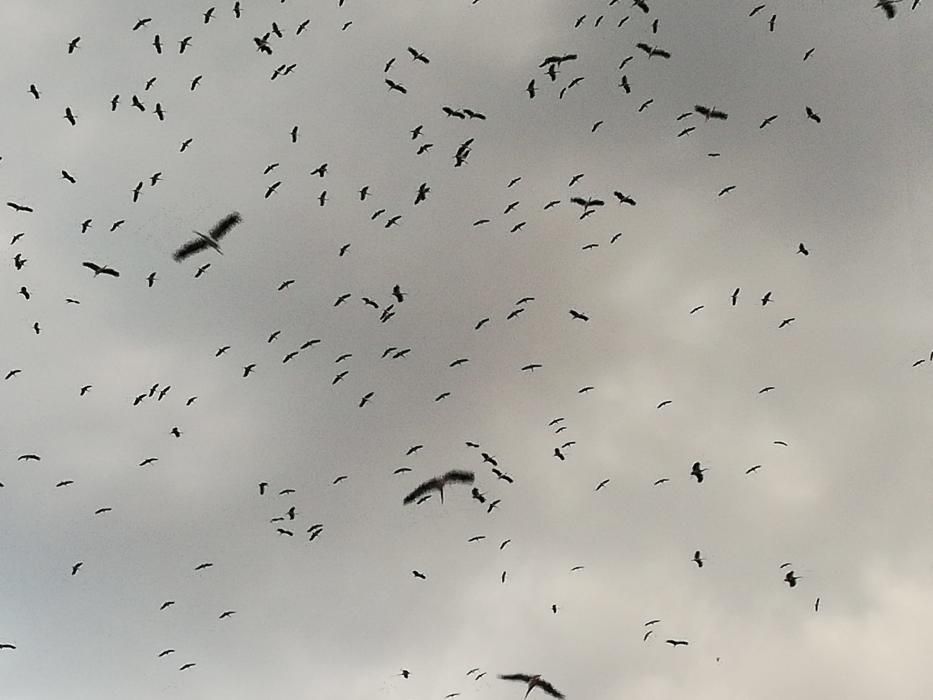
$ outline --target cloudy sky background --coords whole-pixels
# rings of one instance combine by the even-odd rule
[[[0,696],[14,700],[225,697],[516,698],[523,688],[494,678],[499,673],[541,673],[570,698],[923,698],[933,696],[926,651],[933,646],[931,413],[931,73],[930,8],[902,3],[893,22],[867,2],[774,2],[750,19],[752,3],[651,1],[651,13],[603,1],[311,2],[242,0],[242,19],[221,5],[208,25],[192,3],[6,0],[0,7],[0,185],[3,199],[33,206],[36,213],[0,212],[10,260],[0,273],[0,372],[23,371],[0,385],[4,419],[0,459],[0,644]],[[409,508],[400,499],[420,481],[452,468],[476,470],[478,487],[501,506],[490,514],[462,488]],[[177,265],[173,249],[235,209],[244,217],[222,246]],[[394,283],[408,294],[387,324],[360,297],[389,305]],[[698,103],[728,111],[726,122],[674,119]],[[544,56],[577,52],[553,84],[537,66]],[[275,21],[285,35],[266,57],[251,42]],[[498,481],[467,441],[480,443],[516,481]],[[279,536],[269,520],[295,505],[294,538]],[[576,196],[603,197],[607,205],[581,222]],[[480,110],[487,121],[445,118],[442,105]],[[669,49],[672,59],[648,58],[634,47],[640,40]],[[454,169],[452,155],[465,139],[475,138],[467,165]],[[132,401],[156,382],[172,388],[163,400]],[[84,260],[112,265],[122,276],[93,278]],[[407,87],[406,96],[386,90],[382,66],[394,56],[389,76]],[[284,365],[281,358],[312,337],[323,341]],[[711,468],[703,485],[688,477],[696,460]],[[782,580],[786,560],[803,579],[792,590]],[[413,349],[405,359],[381,359],[388,346]],[[613,189],[633,195],[636,208],[616,205]],[[325,526],[314,543],[299,535],[314,522]],[[298,63],[294,73],[269,81],[280,63]],[[432,187],[426,203],[411,205],[422,181]],[[535,298],[516,319],[505,319],[525,295]],[[423,50],[431,64],[411,62],[406,46]],[[570,439],[565,463],[553,458],[553,448]],[[586,78],[559,100],[558,91],[577,75]],[[567,429],[556,436],[548,421],[565,416]],[[645,620],[663,619],[643,644]],[[690,560],[696,548],[708,559],[701,571]],[[327,161],[324,180],[308,173]],[[624,71],[633,94],[617,87]]]

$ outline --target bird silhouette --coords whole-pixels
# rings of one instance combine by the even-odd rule
[[[436,491],[439,493],[441,503],[444,503],[444,489],[446,485],[460,483],[467,484],[471,484],[475,481],[475,476],[473,472],[462,470],[451,470],[442,475],[435,477],[424,482],[408,494],[403,500],[403,504],[407,505],[417,500],[426,494]]]
[[[499,678],[505,680],[520,681],[526,683],[527,687],[524,698],[527,698],[531,691],[535,688],[539,688],[551,696],[562,700],[565,696],[551,685],[549,682],[542,679],[541,675],[532,675],[520,673],[514,674],[499,674]]]
[[[198,238],[192,240],[177,249],[173,255],[175,261],[180,262],[198,252],[207,248],[212,248],[222,254],[218,242],[222,238],[235,226],[241,222],[241,217],[236,211],[222,218],[210,231],[207,236],[196,232]]]

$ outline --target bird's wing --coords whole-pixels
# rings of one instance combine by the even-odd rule
[[[90,269],[96,273],[101,273],[102,268],[96,264],[92,262],[83,262],[82,265]]]
[[[209,236],[215,241],[219,240],[231,230],[236,224],[240,223],[241,219],[239,212],[232,212],[219,221],[209,232]]]
[[[199,237],[188,242],[175,251],[173,258],[179,263],[191,255],[209,246],[210,245],[207,240]]]
[[[470,483],[474,483],[475,476],[473,472],[462,470],[450,470],[442,476],[444,482]]]
[[[416,488],[403,499],[403,504],[407,505],[415,501],[427,493],[433,490],[438,489],[440,485],[436,478],[423,483]]]
[[[119,277],[120,273],[114,269],[109,267],[104,267],[100,270],[101,274],[105,274],[110,275],[115,277]]]
[[[501,674],[497,677],[504,680],[516,680],[524,682],[528,682],[532,679],[531,675],[518,673],[519,674]]]
[[[550,695],[554,697],[562,700],[564,697],[564,695],[558,691],[549,683],[547,681],[539,680],[537,686],[546,692]]]

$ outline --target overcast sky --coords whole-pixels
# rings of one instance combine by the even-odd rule
[[[208,1],[4,0],[0,6],[0,199],[35,211],[0,211],[7,254],[0,276],[0,378],[0,441],[0,645],[0,696],[5,700],[341,698],[517,700],[526,688],[497,674],[541,674],[570,699],[933,698],[928,656],[933,644],[933,411],[931,78],[933,18],[927,6],[901,2],[892,21],[870,0],[772,1],[750,18],[755,2],[648,0],[648,14],[626,0],[344,1],[242,0],[239,19],[227,0],[204,22]],[[418,483],[452,469],[472,470],[485,505],[458,484],[416,506],[401,501]],[[235,210],[243,219],[220,244],[175,263],[175,249]],[[570,53],[552,81],[540,63]],[[443,107],[479,111],[486,119],[446,116]],[[696,104],[723,110],[729,119],[703,119]],[[455,168],[454,153],[470,138],[466,163]],[[696,460],[707,469],[701,484],[689,474]],[[120,272],[94,276],[85,260]],[[604,200],[586,211],[570,197]],[[671,53],[649,58],[639,41]],[[513,480],[497,478],[483,451]]]

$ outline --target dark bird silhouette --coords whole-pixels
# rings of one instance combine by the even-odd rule
[[[802,255],[807,256],[809,255],[809,251],[805,244],[801,242],[798,246],[797,254],[804,254]]]
[[[818,124],[822,122],[821,117],[808,106],[805,106],[807,118],[813,121]]]
[[[594,491],[597,491],[605,487],[610,481],[611,480],[607,478],[598,483]]]
[[[427,576],[421,572],[416,570],[412,570],[412,574],[417,578],[422,580],[426,580]]]
[[[722,111],[718,110],[714,107],[710,108],[702,105],[695,105],[695,111],[705,117],[706,120],[713,119],[725,120],[728,118],[728,114]]]
[[[475,476],[473,472],[462,470],[451,470],[442,475],[433,478],[424,482],[406,496],[403,500],[403,504],[407,505],[415,501],[426,494],[436,490],[440,496],[441,503],[444,503],[444,487],[450,484],[455,484],[459,483],[470,484],[474,482]]]
[[[387,78],[383,80],[388,86],[390,91],[396,91],[402,94],[407,94],[407,89],[401,84]]]
[[[503,480],[510,484],[514,483],[514,479],[507,473],[502,471],[497,468],[493,467],[491,470],[496,476],[498,480]]]
[[[740,288],[736,288],[733,292],[731,296],[731,301],[733,307],[737,304],[737,299],[740,292]]]
[[[178,670],[183,671],[191,668],[197,665],[194,663],[190,662],[183,665]]]
[[[83,565],[83,562],[79,561],[72,566],[71,571],[71,575],[74,576]]]
[[[636,47],[647,53],[649,59],[654,56],[659,56],[666,59],[671,59],[671,54],[667,51],[655,46],[652,46],[646,43],[637,43]]]
[[[374,395],[374,392],[371,391],[364,395],[361,399],[359,403],[359,407],[362,408],[365,404],[369,402]]]
[[[700,462],[695,462],[692,466],[690,473],[691,476],[695,477],[698,483],[702,483],[704,479],[703,473],[709,469],[705,468],[702,468]]]
[[[673,647],[681,646],[685,646],[689,644],[689,642],[684,640],[679,640],[669,639],[665,642]]]
[[[159,653],[157,658],[161,658],[170,654],[175,653],[175,649],[167,649]]]
[[[195,232],[199,236],[178,248],[172,256],[175,261],[180,262],[197,252],[210,247],[223,254],[217,242],[223,237],[235,226],[242,221],[238,212],[232,212],[219,221],[209,232],[208,236]]]
[[[896,15],[895,0],[879,0],[874,7],[882,9],[888,19],[893,19]]]
[[[719,191],[718,196],[721,197],[736,189],[736,185],[731,185],[725,187]]]
[[[120,273],[114,269],[107,266],[102,266],[90,261],[86,261],[81,264],[94,272],[94,278],[101,274],[109,275],[115,277],[119,277]]]
[[[412,61],[419,61],[425,64],[429,64],[430,60],[422,53],[410,46],[406,48],[408,52],[412,57]]]
[[[524,698],[527,698],[531,691],[537,687],[558,700],[562,700],[565,696],[551,685],[550,683],[542,679],[541,675],[532,675],[521,673],[514,674],[501,674],[497,677],[504,680],[520,681],[528,684]]]
[[[704,564],[704,560],[701,556],[700,550],[696,550],[693,556],[692,561],[696,563],[698,568],[702,568]]]
[[[777,114],[770,116],[762,121],[760,125],[759,124],[759,129],[762,129],[769,125],[778,118]]]
[[[34,209],[30,207],[25,205],[21,205],[17,203],[8,201],[6,204],[16,212],[23,212],[30,213],[34,212]],[[15,237],[13,242],[10,243],[15,242]]]

